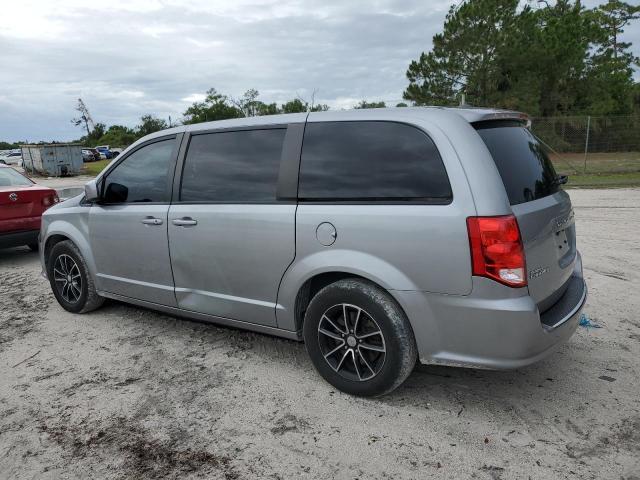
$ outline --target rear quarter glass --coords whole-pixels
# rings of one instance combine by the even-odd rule
[[[350,121],[346,122],[321,122],[308,124],[305,129],[300,168],[299,197],[304,200],[367,200],[384,201],[421,199],[433,203],[447,204],[451,201],[452,193],[448,176],[436,145],[429,136],[416,127],[402,123],[386,121]]]
[[[474,126],[490,152],[501,177],[511,205],[515,205],[539,199],[555,193],[559,190],[557,175],[543,145],[522,123],[515,121],[487,121],[474,124]]]
[[[0,167],[0,188],[6,187],[7,188],[23,186],[29,186],[34,185],[34,182],[29,179],[10,167]]]

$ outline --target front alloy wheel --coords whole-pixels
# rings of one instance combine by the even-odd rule
[[[65,310],[75,313],[83,313],[91,311],[101,306],[104,300],[97,292],[85,260],[77,246],[71,240],[65,240],[57,243],[51,247],[50,251],[45,251],[47,273],[52,290],[58,302]]]
[[[61,254],[56,258],[53,269],[55,286],[59,294],[64,300],[70,304],[76,304],[80,299],[82,292],[82,278],[79,267],[72,257],[66,254]]]

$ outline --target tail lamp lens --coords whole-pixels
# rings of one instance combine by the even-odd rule
[[[47,208],[53,205],[54,204],[59,202],[59,198],[56,193],[52,195],[44,196],[42,199],[42,205]]]
[[[486,277],[512,287],[522,287],[527,285],[526,276],[526,268],[523,244],[516,218],[512,215],[507,216],[487,217],[468,217],[467,223],[471,253],[473,275]]]

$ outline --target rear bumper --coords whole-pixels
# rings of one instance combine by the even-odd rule
[[[513,369],[534,363],[544,358],[572,336],[578,326],[580,314],[587,298],[587,288],[583,278],[581,259],[579,255],[567,290],[557,303],[541,315],[526,288],[518,289],[507,289],[487,279],[474,277],[474,287],[471,296],[461,296],[427,294],[420,292],[392,292],[407,313],[414,329],[421,363],[450,365],[496,369]]]
[[[38,240],[39,230],[29,230],[27,231],[23,231],[4,233],[0,233],[0,248],[9,248],[26,245],[33,244],[37,244]]]

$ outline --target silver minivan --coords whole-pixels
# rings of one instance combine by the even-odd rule
[[[85,188],[84,194],[50,208],[43,217],[40,239],[41,261],[58,303],[68,311],[82,313],[96,309],[108,298],[190,318],[304,341],[314,366],[327,381],[340,390],[357,395],[382,395],[402,384],[418,360],[422,363],[498,369],[518,368],[542,359],[574,333],[587,295],[569,195],[560,187],[567,179],[556,174],[541,142],[527,129],[527,116],[511,111],[452,108],[399,108],[308,113],[236,119],[176,127],[146,136],[128,148]]]

